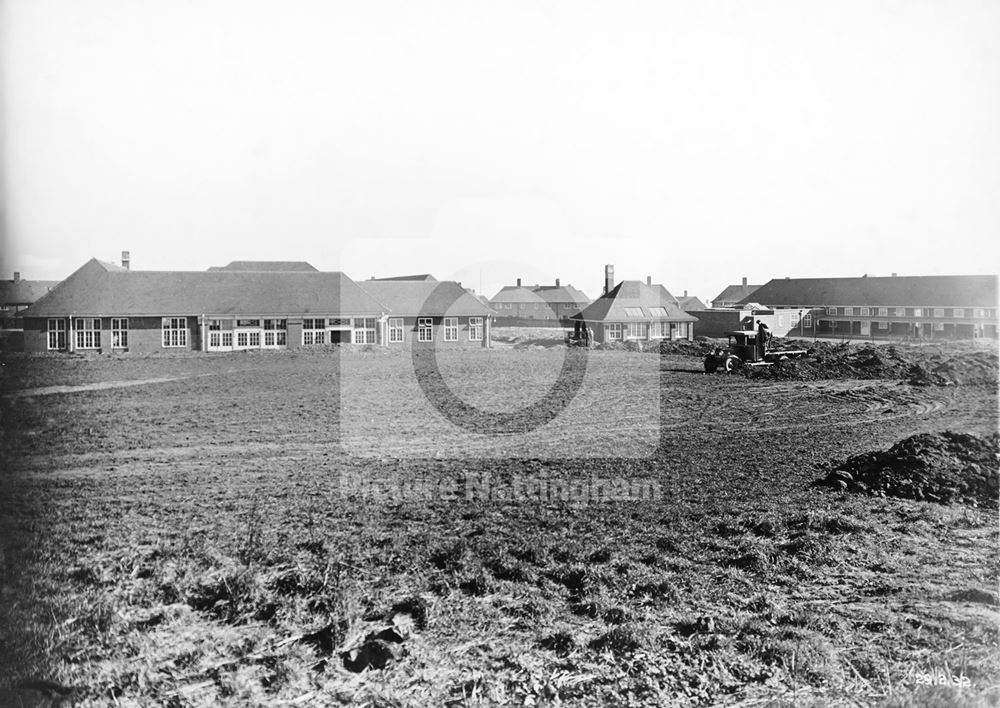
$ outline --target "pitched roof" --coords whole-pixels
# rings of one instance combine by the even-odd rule
[[[773,279],[752,294],[752,300],[768,306],[825,306],[848,305],[893,306],[957,306],[993,308],[997,306],[997,275],[957,275],[953,276],[916,276]],[[740,301],[750,300],[750,296]]]
[[[377,300],[385,304],[392,315],[399,316],[408,316],[450,314],[459,315],[488,316],[494,312],[455,281],[368,280],[362,283],[361,287]]]
[[[591,300],[581,291],[571,285],[534,285],[530,286],[504,286],[490,301],[494,303],[518,303],[529,304],[542,302],[551,303],[587,303]]]
[[[596,300],[572,318],[596,322],[623,322],[639,318],[629,315],[625,308],[640,308],[642,312],[641,318],[666,321],[696,321],[696,318],[682,311],[678,305],[677,300],[660,284],[648,285],[644,282],[627,280],[620,283],[609,292]],[[665,309],[666,316],[653,315],[649,309],[653,307],[661,307]]]
[[[21,314],[25,317],[51,317],[71,315],[144,316],[216,314],[291,315],[300,314],[335,314],[375,315],[385,311],[386,307],[363,290],[344,273],[249,271],[138,271],[126,270],[92,259]]]
[[[695,296],[683,296],[678,298],[677,298],[680,309],[686,312],[704,310],[708,308],[700,299]]]
[[[57,285],[59,281],[39,280],[10,280],[0,281],[0,306],[15,305],[25,305],[33,303]]]
[[[225,266],[214,266],[207,269],[211,271],[270,272],[319,272],[314,266],[304,261],[232,261]]]
[[[369,281],[416,281],[437,282],[437,279],[433,275],[424,273],[426,274],[421,274],[375,278],[370,278]]]
[[[728,286],[712,300],[713,304],[720,302],[736,302],[748,296],[764,285],[760,284],[750,284],[746,285],[737,284]]]

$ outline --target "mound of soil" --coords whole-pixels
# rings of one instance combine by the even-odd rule
[[[945,432],[933,434],[919,434],[900,441],[886,451],[872,452],[852,456],[814,484],[853,492],[878,493],[893,497],[933,501],[943,503],[957,502],[997,508],[1000,491],[1000,472],[997,467],[1000,456],[1000,433],[984,438],[962,433]]]
[[[902,348],[891,346],[837,344],[816,342],[810,343],[792,340],[780,342],[776,339],[772,349],[806,349],[806,355],[798,359],[789,359],[767,367],[745,367],[739,372],[751,379],[793,380],[840,379],[883,379],[902,380],[914,385],[998,385],[998,360],[995,352],[979,350],[940,351],[914,347]]]
[[[992,352],[982,351],[974,351],[955,356],[940,354],[933,356],[925,361],[914,363],[908,373],[908,383],[915,385],[996,385],[998,378],[998,359]]]
[[[714,350],[717,344],[705,337],[695,337],[694,341],[682,340],[662,340],[659,345],[658,349],[654,348],[654,350],[661,354],[669,354],[686,355],[703,357],[708,353]]]

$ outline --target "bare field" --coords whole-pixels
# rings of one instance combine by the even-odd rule
[[[559,347],[440,353],[440,380],[478,411],[464,430],[447,421],[456,403],[431,406],[406,353],[373,349],[134,358],[15,358],[5,362],[0,387],[4,423],[0,688],[39,678],[75,688],[77,705],[321,705],[347,703],[382,705],[757,703],[996,703],[1000,701],[997,622],[998,534],[995,510],[840,493],[809,486],[835,462],[921,432],[950,430],[986,434],[997,430],[996,386],[912,386],[897,380],[758,381],[700,374],[700,358],[609,351],[584,354]],[[656,483],[657,495],[640,499],[563,499],[541,493],[510,498],[518,480],[543,481],[561,489],[596,479]],[[586,376],[543,399],[562,367],[564,355]],[[486,478],[495,483],[493,498],[465,494]],[[503,435],[483,435],[499,416]]]

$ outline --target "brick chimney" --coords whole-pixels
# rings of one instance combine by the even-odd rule
[[[748,281],[747,277],[743,277],[742,280],[742,287],[744,291],[746,291],[748,287]]]
[[[557,278],[555,280],[555,287],[560,287],[560,280],[561,279]]]
[[[647,275],[646,283],[648,287],[652,285],[652,279],[650,275]]]
[[[130,255],[129,251],[122,251],[121,256],[121,264],[124,269],[129,270],[130,268]]]
[[[614,265],[605,265],[605,279],[604,294],[609,293],[614,287]]]
[[[688,297],[688,290],[685,289],[683,293],[684,298],[685,297]]]
[[[15,271],[13,274],[13,282],[15,282],[16,283],[20,281],[20,272]]]
[[[522,280],[521,278],[517,278],[516,281],[516,285],[519,289],[522,285]]]

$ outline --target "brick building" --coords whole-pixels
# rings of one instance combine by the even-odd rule
[[[572,317],[577,314],[590,303],[589,298],[581,291],[570,285],[562,285],[559,278],[555,279],[554,285],[539,285],[523,286],[519,277],[515,285],[503,287],[490,301],[490,306],[496,313],[498,326],[564,326],[569,324]]]
[[[878,338],[951,339],[997,338],[997,275],[960,276],[910,276],[835,278],[788,278],[772,280],[743,299],[742,303],[757,302],[788,318],[788,336]]]

